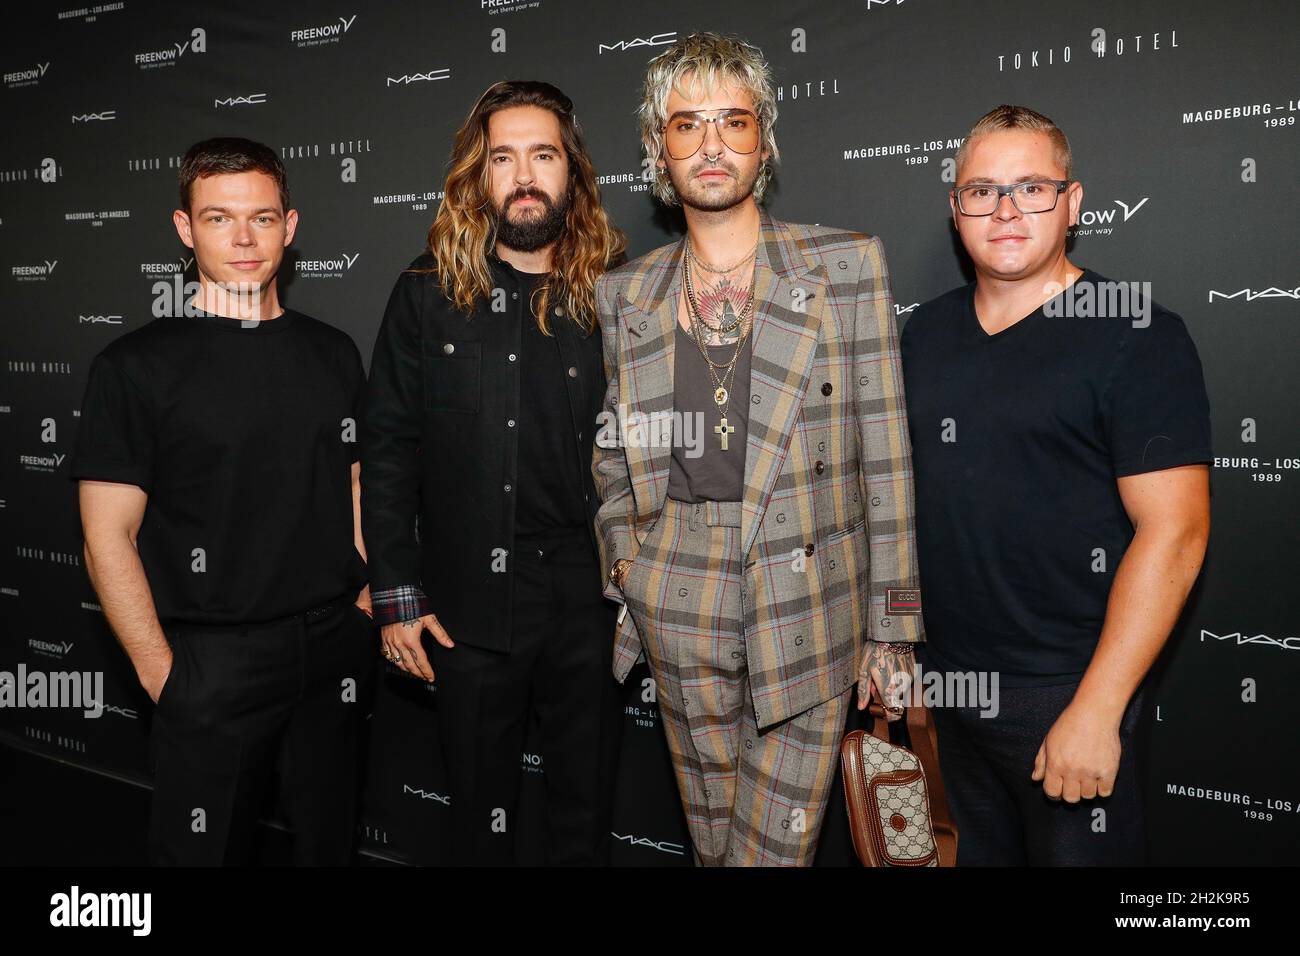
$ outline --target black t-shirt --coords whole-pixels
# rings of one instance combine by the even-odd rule
[[[991,337],[980,326],[973,306],[974,283],[920,306],[905,325],[901,345],[915,474],[918,556],[927,639],[922,664],[936,670],[998,670],[1004,687],[1072,682],[1086,670],[1100,634],[1114,572],[1134,533],[1115,484],[1118,478],[1212,459],[1208,401],[1196,348],[1179,317],[1150,302],[1149,326],[1140,318],[1050,315],[1042,308]],[[1109,281],[1088,270],[1075,283]],[[1060,311],[1065,299],[1059,296],[1049,311]]]
[[[743,497],[750,389],[752,334],[747,335],[738,352],[735,345],[707,346],[714,365],[724,365],[736,356],[736,367],[731,378],[727,408],[727,450],[722,449],[721,434],[713,429],[721,426],[721,410],[714,400],[715,384],[694,335],[677,324],[674,360],[674,411],[683,417],[692,416],[692,432],[699,423],[699,433],[693,435],[699,450],[694,452],[679,441],[674,440],[670,462],[667,496],[685,502],[718,501],[740,501]],[[720,379],[724,373],[719,369],[716,373]]]
[[[364,372],[359,352],[347,333],[289,309],[274,319],[252,324],[208,314],[159,319],[112,342],[92,361],[70,477],[139,485],[149,497],[136,543],[162,624],[251,624],[302,612],[344,595],[353,596],[367,583],[366,568],[354,544],[351,466],[358,459]]]
[[[587,520],[583,485],[574,451],[576,437],[565,379],[567,373],[556,336],[542,334],[529,306],[532,293],[546,274],[525,273],[508,266],[520,285],[520,298],[526,307],[514,314],[521,315],[521,335],[520,396],[518,416],[518,493],[514,526],[516,536],[559,539],[583,532]],[[572,320],[552,314],[550,323]]]

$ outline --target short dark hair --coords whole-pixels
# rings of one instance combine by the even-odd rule
[[[283,213],[291,209],[286,170],[280,159],[271,148],[261,143],[238,137],[220,137],[205,140],[192,145],[185,155],[179,169],[179,194],[181,207],[188,212],[191,207],[191,187],[197,179],[211,175],[257,171],[269,175],[277,184]]]
[[[969,153],[971,141],[981,135],[1006,130],[1024,130],[1046,134],[1053,146],[1055,160],[1063,170],[1067,179],[1071,178],[1073,170],[1072,152],[1066,135],[1050,118],[1027,107],[1017,105],[1001,104],[978,119],[955,154],[956,166],[960,169]]]

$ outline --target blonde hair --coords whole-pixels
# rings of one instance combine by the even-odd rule
[[[1040,132],[1047,134],[1054,148],[1055,160],[1064,170],[1066,180],[1072,177],[1072,153],[1067,137],[1051,119],[1027,107],[1003,104],[996,107],[977,120],[955,155],[956,166],[959,171],[969,154],[970,143],[978,136],[1005,130],[1024,130]]]
[[[495,220],[490,188],[488,119],[495,111],[516,106],[537,106],[551,111],[559,121],[562,143],[567,157],[572,197],[564,229],[556,243],[551,270],[534,291],[532,302],[538,326],[544,334],[550,334],[549,303],[562,301],[570,317],[588,334],[596,328],[594,285],[602,273],[623,259],[627,240],[608,218],[602,206],[594,168],[581,136],[571,100],[551,84],[535,81],[500,81],[483,93],[456,135],[444,197],[428,235],[428,246],[437,268],[418,272],[435,272],[444,295],[461,311],[472,312],[476,302],[492,295],[493,284],[486,256],[496,243]]]
[[[769,152],[768,159],[762,162],[753,190],[755,200],[761,202],[779,155],[774,133],[777,109],[770,68],[760,49],[737,38],[709,32],[697,32],[681,38],[650,61],[643,85],[642,101],[637,111],[644,151],[654,166],[653,194],[667,205],[677,205],[679,200],[666,170],[656,165],[664,153],[664,128],[667,123],[667,102],[674,89],[686,94],[680,85],[689,78],[689,91],[710,93],[722,85],[736,85],[752,96],[761,131],[760,148]]]

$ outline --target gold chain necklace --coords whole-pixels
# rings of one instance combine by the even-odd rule
[[[748,252],[733,264],[725,267],[715,267],[705,262],[696,255],[687,235],[686,242],[686,252],[691,261],[705,271],[716,274],[723,274],[733,271],[743,264],[751,257],[755,255],[757,246],[757,240]]]
[[[703,319],[696,304],[691,278],[690,259],[683,263],[685,287],[692,338],[704,359],[715,387],[713,397],[720,414],[720,422],[713,430],[719,435],[722,451],[728,450],[728,435],[735,431],[735,426],[729,425],[727,415],[730,396],[728,381],[734,383],[734,377],[740,351],[752,327],[747,319],[752,311],[753,292],[752,283],[745,304],[732,325],[723,331],[731,331],[740,325],[741,331],[730,361],[724,365],[714,363],[708,353],[706,334],[714,330]],[[719,368],[725,369],[721,377],[716,373]]]

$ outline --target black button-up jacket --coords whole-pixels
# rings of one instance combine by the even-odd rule
[[[487,256],[497,291],[468,314],[451,307],[433,273],[402,271],[391,294],[374,349],[362,433],[362,523],[377,621],[383,622],[384,593],[422,594],[454,641],[485,649],[509,650],[512,620],[515,506],[519,483],[529,478],[517,473],[522,322],[533,322],[527,291],[503,261]],[[593,443],[606,386],[599,329],[587,335],[552,302],[550,322],[566,374],[554,386],[567,390],[573,431],[553,438],[570,445],[581,473],[592,542],[595,550],[594,518],[599,503],[591,469]],[[409,269],[433,269],[434,258],[427,253],[415,259]]]

